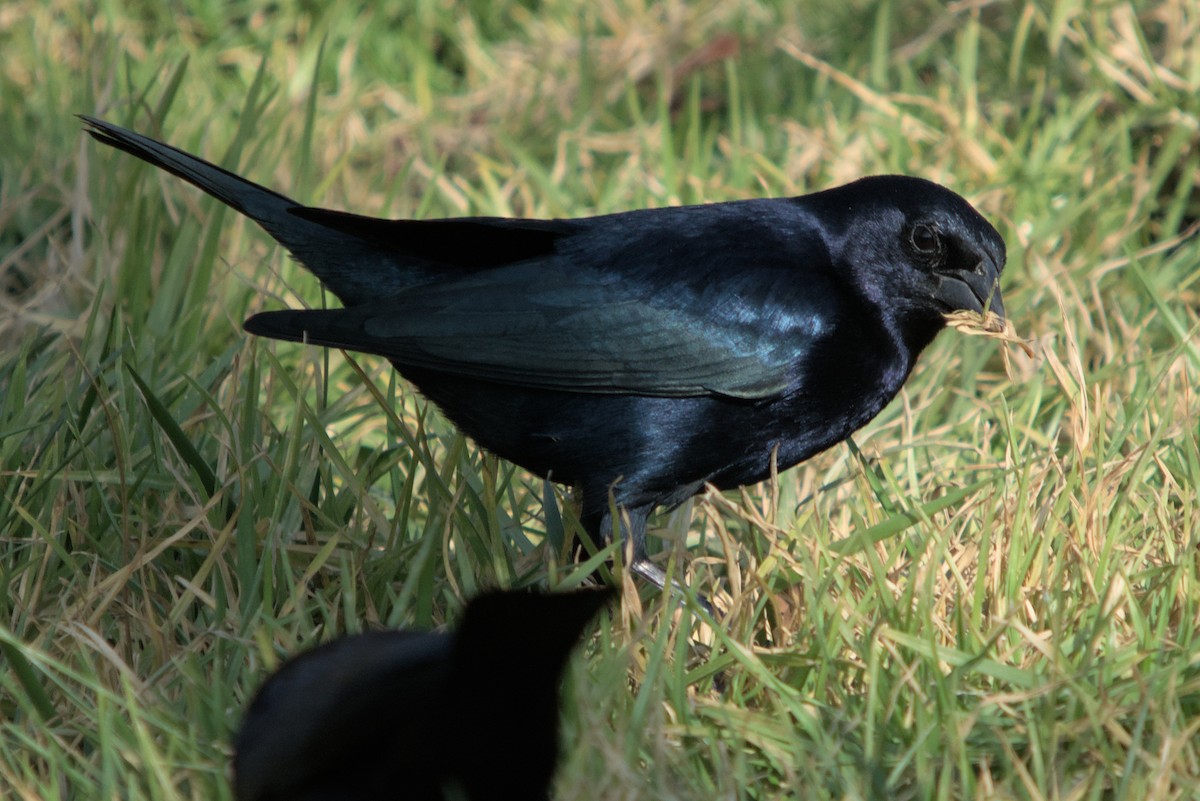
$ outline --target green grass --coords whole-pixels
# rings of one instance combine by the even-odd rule
[[[563,493],[476,450],[379,360],[250,339],[239,328],[248,312],[331,300],[258,229],[176,180],[84,139],[73,113],[95,113],[200,153],[306,202],[397,218],[495,214],[556,216],[809,191],[869,173],[900,171],[940,180],[966,195],[998,225],[1010,246],[1004,293],[1013,322],[1038,348],[1032,361],[989,340],[944,333],[927,352],[902,396],[862,433],[768,485],[704,498],[655,524],[672,567],[730,611],[715,633],[633,583],[573,664],[565,700],[565,760],[555,796],[562,799],[1170,799],[1196,797],[1200,764],[1200,242],[1191,236],[1200,213],[1200,17],[1188,0],[1029,3],[603,2],[309,4],[309,11],[187,0],[169,6],[13,0],[0,8],[0,337],[0,795],[18,799],[227,799],[228,742],[249,695],[287,653],[341,633],[376,626],[445,626],[481,586],[575,586],[596,566],[572,566],[550,541],[577,523]]]

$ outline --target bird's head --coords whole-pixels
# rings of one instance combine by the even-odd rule
[[[999,282],[1006,259],[1005,243],[995,228],[962,197],[939,185],[922,179],[902,176],[876,176],[814,195],[828,214],[837,220],[832,250],[836,259],[853,271],[856,286],[880,308],[886,310],[920,349],[944,324],[943,315],[956,311],[993,312],[1002,318],[1006,317]]]

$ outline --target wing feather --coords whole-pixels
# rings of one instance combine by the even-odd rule
[[[744,215],[725,223],[723,209],[694,207],[669,210],[681,218],[673,225],[651,224],[645,215],[622,218],[621,240],[614,243],[615,226],[597,224],[570,237],[555,229],[547,236],[560,236],[549,254],[451,276],[346,309],[266,312],[247,320],[246,329],[255,334],[382,355],[401,369],[411,366],[524,387],[602,394],[640,394],[669,397],[716,395],[747,399],[771,398],[794,386],[817,339],[827,334],[844,302],[831,275],[827,253],[814,236],[766,224],[748,225]],[[762,248],[746,247],[747,238],[788,237],[773,263],[761,263]]]

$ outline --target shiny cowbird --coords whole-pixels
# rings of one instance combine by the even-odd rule
[[[558,687],[568,656],[586,625],[612,597],[610,589],[548,594],[493,592],[476,597],[467,606],[458,630],[451,634],[404,631],[379,631],[338,639],[295,657],[267,680],[250,705],[235,744],[234,783],[237,801],[440,801],[446,797],[478,801],[545,801],[558,757]]]
[[[664,572],[645,555],[646,520],[655,507],[677,505],[709,484],[726,489],[762,480],[844,440],[882,410],[904,384],[918,356],[944,326],[944,313],[964,310],[1004,314],[999,284],[1006,248],[998,232],[962,197],[932,181],[902,176],[876,176],[805,196],[633,211],[579,219],[531,220],[479,217],[420,221],[379,219],[304,206],[172,147],[102,121],[84,117],[94,137],[185,179],[257,222],[339,297],[345,309],[272,311],[252,316],[244,325],[253,334],[382,355],[479,445],[537,474],[578,488],[583,526],[597,542],[608,541],[618,524],[632,546],[631,569],[662,586]]]

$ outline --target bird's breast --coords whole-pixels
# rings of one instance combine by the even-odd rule
[[[911,370],[911,361],[903,349],[878,340],[850,338],[830,348],[820,349],[808,362],[801,378],[779,402],[776,412],[785,427],[779,442],[779,467],[791,466],[841,442],[880,413],[899,391]]]

